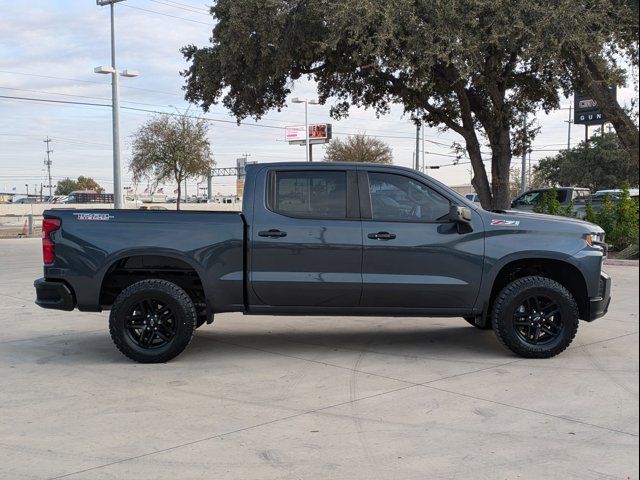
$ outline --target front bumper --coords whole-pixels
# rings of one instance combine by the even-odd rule
[[[34,283],[37,297],[35,303],[42,308],[63,310],[68,311],[74,310],[75,302],[73,294],[71,290],[65,283],[58,281],[48,280],[44,278],[39,278]]]
[[[607,313],[611,299],[610,295],[611,283],[611,279],[609,275],[603,272],[601,272],[598,296],[590,299],[588,321],[593,321],[603,316]]]

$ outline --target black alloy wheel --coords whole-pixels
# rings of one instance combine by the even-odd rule
[[[197,315],[193,301],[184,289],[170,281],[158,279],[147,279],[135,283],[124,289],[118,296],[112,306],[109,319],[110,334],[117,348],[130,359],[143,363],[162,363],[170,360],[182,352],[191,341],[196,327]]]
[[[579,309],[575,298],[565,286],[550,278],[539,276],[529,276],[517,279],[506,285],[496,297],[492,308],[492,321],[493,329],[499,341],[514,353],[526,358],[550,358],[564,351],[572,342],[577,332],[579,320]]]
[[[162,347],[170,342],[174,337],[176,333],[176,317],[169,305],[157,299],[151,298],[147,298],[136,303],[130,309],[126,319],[126,325],[127,334],[132,341],[136,343],[139,347],[149,349]]]
[[[554,300],[542,295],[534,295],[525,299],[521,305],[515,311],[513,317],[513,322],[518,336],[525,342],[532,345],[543,345],[554,341],[562,332],[563,327],[562,318],[559,305]]]

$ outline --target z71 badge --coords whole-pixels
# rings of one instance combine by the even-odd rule
[[[520,222],[521,221],[514,220],[510,220],[494,219],[492,220],[491,221],[491,225],[494,226],[519,226]]]
[[[90,221],[107,221],[114,218],[114,216],[107,213],[73,213],[77,220]]]

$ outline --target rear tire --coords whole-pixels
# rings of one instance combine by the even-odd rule
[[[109,328],[112,339],[117,348],[127,357],[140,363],[165,363],[180,354],[190,342],[196,327],[197,318],[195,308],[191,299],[185,291],[177,285],[166,280],[150,279],[134,283],[119,294],[112,307],[109,320]]]
[[[531,276],[518,279],[507,285],[498,295],[494,304],[492,318],[493,328],[500,342],[517,355],[527,358],[550,358],[564,351],[571,343],[577,333],[579,318],[578,307],[572,294],[560,283],[545,277]]]

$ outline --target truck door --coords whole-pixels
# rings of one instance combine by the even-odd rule
[[[256,178],[252,222],[249,234],[250,240],[250,290],[255,296],[249,299],[251,305],[303,307],[349,307],[359,305],[362,287],[361,265],[362,257],[362,235],[357,187],[357,174],[355,169],[318,166],[313,169],[270,168],[261,171]]]
[[[482,222],[477,213],[473,211],[473,231],[460,233],[456,224],[449,221],[448,216],[451,202],[445,195],[428,186],[423,178],[417,175],[370,170],[360,172],[361,206],[363,222],[363,293],[361,305],[365,307],[416,308],[443,310],[472,308],[479,290],[483,267],[484,237]]]

